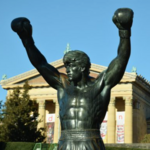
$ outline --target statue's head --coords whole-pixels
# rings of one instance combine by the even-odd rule
[[[69,69],[68,65],[69,66],[71,67],[69,68],[76,69],[75,72],[73,69],[75,75],[78,76],[76,75],[81,76],[79,75],[80,73],[84,74],[85,77],[89,77],[88,76],[90,72],[89,70],[91,66],[90,60],[88,56],[84,52],[77,50],[74,50],[70,51],[64,55],[63,60],[64,64],[66,68],[66,71],[69,77],[69,71],[68,67]],[[68,68],[68,73],[67,71]]]

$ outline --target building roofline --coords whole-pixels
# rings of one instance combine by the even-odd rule
[[[32,69],[32,70],[26,72],[13,77],[9,78],[5,80],[2,80],[0,81],[0,85],[5,88],[5,87],[9,88],[7,87],[11,86],[15,83],[20,82],[20,81],[25,80],[34,76],[39,75],[39,73],[36,69]],[[139,81],[145,83],[146,81],[144,80],[139,76],[135,73],[133,73],[125,72],[124,77],[125,78],[122,78],[121,82],[127,82],[126,78],[129,79],[131,79],[127,81],[129,82]],[[101,72],[107,69],[107,67],[95,64],[92,63],[91,66],[90,70],[93,71],[97,72]],[[57,68],[61,68],[60,67],[64,66],[63,61],[64,60],[60,59],[58,60],[57,60],[53,62],[49,63],[53,66]],[[150,84],[147,85],[150,87]],[[32,85],[35,86],[37,85]],[[45,86],[47,86],[46,84]]]

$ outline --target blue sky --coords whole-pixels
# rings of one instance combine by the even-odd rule
[[[72,50],[78,49],[86,52],[89,56],[92,63],[98,64],[104,66],[108,66],[112,59],[116,57],[119,41],[118,30],[112,21],[112,17],[116,9],[128,7],[134,11],[134,16],[131,41],[132,50],[130,59],[126,71],[131,72],[133,66],[137,68],[137,73],[143,75],[146,79],[150,81],[150,71],[149,67],[150,61],[150,11],[150,0],[79,0],[47,0],[43,1],[37,0],[14,0],[16,1],[8,0],[0,0],[0,21],[1,19],[0,28],[0,81],[5,73],[9,78],[33,69],[34,68],[29,61],[24,48],[16,33],[11,30],[10,24],[13,19],[19,17],[25,17],[29,19],[33,27],[33,37],[36,45],[46,58],[48,62],[52,62],[63,57],[63,53],[66,48],[67,43],[69,43]],[[0,85],[0,100],[5,100],[6,92]]]

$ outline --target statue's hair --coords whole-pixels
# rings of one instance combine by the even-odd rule
[[[77,64],[85,68],[85,72],[84,70],[85,75],[87,75],[88,76],[90,72],[91,71],[89,71],[91,66],[90,59],[87,54],[82,51],[78,50],[72,50],[68,52],[64,55],[63,60],[64,64],[66,64],[68,62],[72,62],[73,63],[74,62],[79,63]]]

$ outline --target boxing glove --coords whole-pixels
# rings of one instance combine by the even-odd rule
[[[21,17],[19,18],[17,18],[12,21],[11,26],[11,27],[14,32],[18,32],[17,33],[20,37],[21,38],[26,37],[30,37],[32,34],[32,27],[29,20],[27,18]]]
[[[130,30],[131,26],[132,26],[133,18],[133,14],[134,14],[132,10],[128,8],[121,8],[117,10],[116,10],[114,14],[113,19],[114,24],[118,27],[119,30]]]

